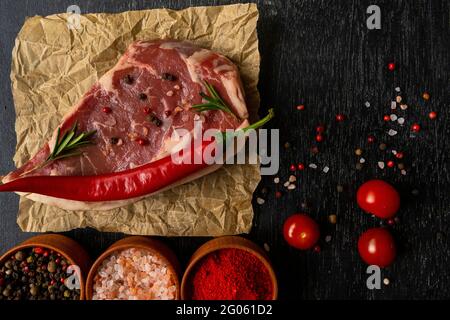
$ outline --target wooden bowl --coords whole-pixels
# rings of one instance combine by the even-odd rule
[[[85,300],[85,275],[88,272],[90,264],[90,259],[86,251],[76,242],[70,238],[59,234],[45,234],[41,235],[35,236],[26,240],[19,245],[14,247],[1,256],[0,261],[0,266],[12,255],[21,250],[34,247],[40,247],[54,251],[62,255],[71,265],[77,265],[80,269],[80,273],[79,277],[80,285],[80,300]]]
[[[148,237],[140,236],[131,236],[122,239],[114,243],[95,261],[90,270],[87,278],[86,287],[86,300],[92,300],[93,292],[93,282],[98,269],[106,258],[110,256],[114,252],[132,248],[147,250],[159,257],[162,261],[166,263],[168,270],[174,274],[176,290],[175,299],[178,300],[180,295],[180,286],[179,279],[180,269],[178,261],[174,253],[165,245],[159,241]]]
[[[244,250],[253,254],[262,262],[267,269],[273,286],[273,293],[272,300],[276,300],[278,296],[278,288],[277,279],[275,273],[268,257],[264,251],[257,245],[251,241],[238,236],[225,236],[216,238],[207,242],[201,246],[195,251],[190,260],[183,276],[181,286],[181,300],[189,300],[191,299],[189,295],[191,273],[197,263],[204,257],[213,252],[218,250],[231,248]]]

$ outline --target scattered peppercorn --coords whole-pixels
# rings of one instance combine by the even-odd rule
[[[361,170],[363,168],[363,164],[358,162],[356,165],[356,169],[359,170]]]
[[[334,214],[330,215],[329,214],[328,219],[331,224],[336,224],[337,222],[337,216]]]
[[[147,95],[144,93],[140,93],[139,95],[139,99],[142,100],[146,100],[147,99]]]
[[[289,142],[285,142],[284,147],[286,149],[290,148],[290,143]]]
[[[424,92],[422,95],[422,98],[425,100],[429,100],[430,98],[430,96],[428,92]]]
[[[394,71],[396,66],[395,67],[395,63],[394,62],[390,62],[389,64],[388,62],[388,70],[390,71]]]
[[[302,104],[298,105],[296,107],[297,110],[302,111],[305,109],[305,106]]]
[[[315,251],[313,252],[320,253],[321,251],[321,247],[318,245],[316,245],[313,250]]]
[[[170,110],[166,110],[164,113],[166,117],[169,117],[171,115],[171,111]]]
[[[177,78],[173,75],[169,73],[163,73],[162,75],[162,79],[164,80],[171,81],[175,81]]]
[[[415,132],[419,132],[421,130],[421,126],[417,123],[415,123],[411,126],[411,130]]]
[[[316,141],[318,142],[322,142],[323,140],[323,135],[319,134],[317,134],[315,138]]]
[[[369,137],[368,135],[367,142],[369,143],[373,143],[375,141],[375,137],[371,135]]]
[[[386,150],[387,146],[385,143],[381,143],[379,146],[379,149],[382,151]]]
[[[362,149],[358,148],[355,150],[355,154],[358,156],[362,155],[363,152]]]
[[[160,127],[162,125],[162,121],[157,117],[155,116],[157,115],[152,114],[154,115],[150,115],[150,121],[158,127]]]
[[[291,164],[289,170],[291,171],[295,171],[296,170],[296,166],[293,164]]]
[[[147,140],[142,138],[138,138],[136,141],[139,145],[143,146],[148,144],[148,141]]]
[[[282,194],[280,191],[276,191],[275,193],[275,197],[278,198],[279,198],[283,195]]]
[[[434,119],[437,117],[437,113],[435,111],[431,111],[428,116],[429,116],[429,118],[433,120]]]
[[[383,120],[386,122],[390,121],[390,116],[388,115],[384,115]]]
[[[394,161],[390,160],[387,162],[387,166],[391,168],[393,168],[395,165]]]
[[[102,111],[107,114],[111,113],[112,109],[109,107],[104,107],[103,106]]]
[[[119,139],[120,138],[115,137],[111,137],[110,139],[110,143],[114,145],[116,145],[118,143]]]
[[[303,169],[304,171],[305,167],[303,163],[299,163],[297,166],[298,170],[302,171]]]
[[[344,187],[341,185],[337,185],[336,189],[338,193],[342,193],[344,191]]]
[[[397,165],[399,170],[403,170],[405,167],[406,166],[402,163],[398,163],[398,165]]]
[[[316,132],[319,133],[323,133],[325,130],[324,126],[322,125],[320,125],[316,127]]]
[[[131,84],[135,81],[134,80],[132,76],[128,74],[128,75],[125,76],[124,81],[126,84]]]
[[[336,117],[336,121],[341,122],[345,120],[345,116],[342,114],[337,114]]]
[[[403,152],[397,152],[395,155],[396,158],[398,159],[402,159],[404,156]]]

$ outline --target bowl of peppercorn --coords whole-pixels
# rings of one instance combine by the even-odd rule
[[[224,236],[208,241],[196,250],[190,260],[183,276],[181,286],[181,299],[186,300],[276,300],[278,295],[277,279],[269,259],[265,252],[257,245],[251,241],[237,236]]]
[[[68,237],[56,234],[46,234],[32,237],[6,252],[0,259],[0,300],[84,300],[85,280],[84,276],[88,270],[90,262],[87,252],[76,242]]]

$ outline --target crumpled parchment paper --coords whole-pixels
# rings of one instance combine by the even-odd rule
[[[18,167],[36,153],[57,126],[62,118],[97,79],[113,66],[130,43],[136,40],[148,40],[162,38],[171,38],[191,41],[201,46],[223,53],[238,65],[244,84],[250,113],[255,115],[259,104],[257,85],[260,60],[256,27],[258,12],[255,4],[239,4],[227,6],[195,7],[179,11],[164,9],[125,12],[117,14],[88,14],[80,16],[80,29],[69,29],[67,22],[77,22],[66,14],[58,14],[45,17],[36,16],[27,19],[16,39],[12,60],[11,80],[16,112],[17,149],[13,160]],[[253,215],[251,201],[253,192],[260,180],[259,165],[228,165],[213,173],[195,181],[147,198],[129,206],[107,211],[67,211],[21,198],[17,222],[22,230],[31,232],[64,231],[76,228],[91,227],[102,231],[121,232],[132,234],[175,236],[215,236],[250,232]]]

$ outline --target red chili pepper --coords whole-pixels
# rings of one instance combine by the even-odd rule
[[[170,155],[156,161],[131,169],[119,172],[90,176],[31,176],[22,178],[0,185],[0,192],[8,191],[34,193],[64,199],[80,201],[109,201],[136,198],[153,193],[190,175],[209,166],[203,161],[199,164],[195,164],[175,163]],[[203,143],[200,152],[213,142],[208,141]],[[191,155],[196,151],[191,149]]]
[[[33,193],[69,200],[92,202],[122,200],[142,197],[151,194],[179,181],[209,166],[203,159],[203,150],[215,141],[202,142],[200,148],[195,149],[193,145],[188,152],[183,154],[183,158],[195,159],[195,154],[199,154],[202,161],[198,163],[183,163],[188,161],[174,162],[171,155],[135,168],[119,172],[90,176],[31,176],[17,179],[5,184],[0,184],[0,192],[7,191]],[[265,124],[274,116],[274,110],[270,108],[268,116],[241,130],[255,129]]]

